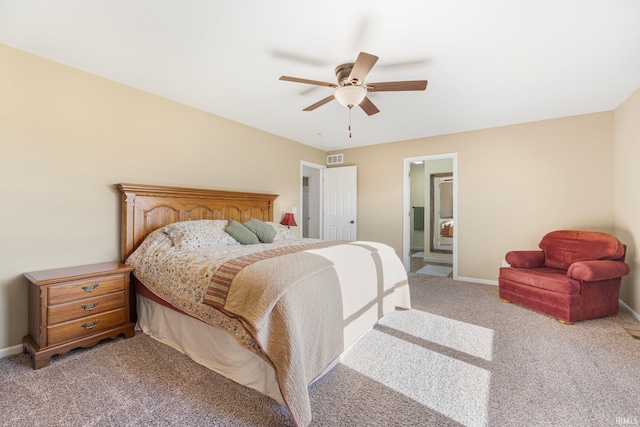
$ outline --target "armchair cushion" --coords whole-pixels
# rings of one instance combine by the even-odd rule
[[[564,269],[566,270],[575,262],[590,260],[609,259],[620,259],[624,257],[625,251],[624,245],[615,237],[605,233],[588,231],[568,230],[560,230],[546,234],[542,239],[539,246],[544,252],[545,256],[545,267]]]
[[[513,281],[524,285],[565,294],[580,293],[580,282],[567,276],[566,271],[557,269],[548,268],[526,269],[510,268],[500,268],[500,279]]]

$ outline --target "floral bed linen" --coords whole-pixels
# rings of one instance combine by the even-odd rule
[[[225,330],[234,336],[240,344],[249,350],[262,355],[261,349],[239,319],[229,316],[212,307],[202,303],[214,272],[227,261],[246,255],[263,251],[267,248],[282,247],[301,242],[301,240],[281,240],[275,243],[252,245],[218,245],[196,250],[177,250],[169,236],[161,229],[151,233],[126,261],[127,265],[135,267],[134,274],[149,290],[173,306],[196,318]]]

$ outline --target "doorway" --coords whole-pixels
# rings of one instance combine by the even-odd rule
[[[306,238],[322,238],[322,229],[323,225],[322,210],[322,172],[325,166],[303,161],[302,160],[301,165],[300,196],[301,216],[299,220],[300,226],[300,236]]]
[[[458,274],[458,241],[457,224],[458,220],[457,153],[447,153],[449,154],[428,155],[404,158],[403,205],[403,262],[407,271],[411,271],[412,259],[411,254],[416,251],[416,215],[422,212],[424,216],[422,233],[424,237],[421,242],[424,249],[424,262],[443,263],[449,263],[453,266],[452,277],[457,280]],[[430,207],[431,193],[430,180],[432,174],[445,174],[449,175],[451,194],[451,210],[447,212],[440,207]],[[440,224],[442,219],[446,219],[447,224],[450,228],[446,229],[447,239],[442,240],[451,243],[449,247],[431,249],[434,242],[434,235],[441,232]],[[423,186],[424,191],[421,195],[423,202],[422,209],[415,209],[420,202],[420,197],[416,198],[416,189],[412,187],[412,183]],[[411,174],[416,175],[423,175],[419,182],[412,181]],[[412,205],[412,195],[418,202]]]

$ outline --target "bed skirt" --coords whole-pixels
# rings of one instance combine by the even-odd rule
[[[138,294],[137,298],[137,319],[136,329],[188,356],[196,362],[236,382],[256,390],[281,404],[285,404],[276,379],[275,370],[271,365],[258,355],[241,346],[234,337],[225,331],[207,324],[197,319],[162,305]]]

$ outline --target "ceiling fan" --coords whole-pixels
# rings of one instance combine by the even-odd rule
[[[366,83],[365,79],[377,61],[378,57],[361,51],[354,63],[346,63],[336,67],[335,72],[338,84],[286,76],[281,76],[279,80],[315,85],[329,87],[336,89],[333,94],[307,107],[302,111],[311,111],[335,99],[344,106],[350,109],[358,104],[366,114],[370,116],[379,112],[379,110],[366,95],[370,92],[401,91],[417,91],[426,90],[427,80],[382,82],[378,83]]]

